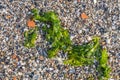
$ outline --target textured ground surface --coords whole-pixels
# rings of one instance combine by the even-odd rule
[[[118,0],[19,0],[0,0],[0,80],[53,80],[87,80],[90,76],[94,78],[93,80],[97,80],[96,75],[98,74],[95,70],[95,65],[92,66],[76,67],[65,66],[61,64],[56,60],[48,59],[42,56],[46,56],[46,47],[45,43],[39,33],[39,38],[38,38],[36,47],[31,49],[26,49],[23,45],[24,40],[23,33],[26,30],[28,30],[28,27],[26,25],[26,20],[28,19],[28,15],[29,11],[33,8],[37,8],[41,10],[42,11],[54,10],[55,11],[59,14],[59,19],[60,17],[63,26],[68,29],[71,35],[72,41],[76,44],[81,44],[90,40],[91,37],[96,35],[101,37],[101,44],[105,47],[107,47],[109,54],[109,65],[111,66],[112,70],[111,75],[111,79],[115,80],[119,80],[120,78],[120,25],[120,5],[118,5]],[[80,17],[80,14],[84,12],[89,16],[89,18],[84,20]]]

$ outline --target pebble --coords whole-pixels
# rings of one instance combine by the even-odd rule
[[[78,29],[78,33],[81,34],[82,32],[81,28],[79,31]]]
[[[42,56],[39,57],[40,60],[44,60],[44,57]]]
[[[56,69],[55,71],[54,69],[54,73],[58,73],[60,71]]]
[[[107,39],[107,43],[110,44],[111,43],[111,39]]]
[[[89,35],[87,38],[88,41],[91,41],[92,39]]]
[[[21,76],[23,74],[20,72],[18,72],[18,75]]]
[[[97,0],[93,0],[94,4],[98,3],[97,2]]]
[[[75,73],[75,69],[70,69],[69,72],[70,73],[72,74]]]
[[[33,78],[33,80],[39,80],[39,75],[34,75]]]
[[[70,37],[70,40],[72,40],[77,36],[72,34]]]

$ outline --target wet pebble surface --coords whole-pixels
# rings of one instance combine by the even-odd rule
[[[45,42],[43,37],[41,31],[40,32],[38,40],[35,48],[28,49],[23,46],[24,39],[23,32],[29,29],[28,28],[26,24],[26,22],[29,17],[28,15],[31,9],[36,8],[41,9],[39,10],[44,11],[53,10],[57,12],[61,21],[61,23],[64,28],[69,30],[71,36],[71,40],[76,44],[83,44],[81,43],[90,41],[92,36],[100,36],[103,42],[104,47],[107,47],[109,54],[109,64],[112,69],[111,76],[111,80],[119,80],[120,78],[120,25],[120,7],[118,3],[118,0],[28,0],[24,1],[24,0],[19,1],[15,0],[1,0],[0,3],[0,80],[53,80],[86,80],[90,77],[92,77],[96,80],[97,80],[97,71],[94,69],[96,65],[91,66],[77,67],[65,66],[55,59],[48,59],[47,57],[46,42]],[[80,15],[85,12],[89,19],[82,19]]]

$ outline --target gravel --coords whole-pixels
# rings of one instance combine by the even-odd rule
[[[24,39],[23,32],[29,29],[26,25],[26,22],[29,17],[28,15],[31,9],[36,8],[41,9],[39,10],[44,11],[53,10],[57,12],[61,21],[62,26],[67,29],[68,29],[71,35],[71,40],[72,40],[74,44],[81,44],[90,40],[92,36],[96,36],[96,35],[101,37],[101,43],[103,43],[103,47],[107,47],[109,54],[109,64],[112,69],[110,80],[119,80],[120,78],[120,25],[120,2],[118,3],[119,0],[20,0],[22,1],[16,0],[1,0],[0,3],[0,80],[7,80],[11,79],[16,80],[86,80],[89,78],[87,77],[92,77],[96,80],[97,80],[97,76],[98,72],[94,69],[95,65],[91,66],[77,67],[66,66],[60,63],[62,62],[55,59],[48,59],[47,57],[46,42],[43,37],[40,33],[37,41],[36,46],[35,48],[28,49],[23,46]],[[81,19],[80,14],[84,12],[90,17],[87,19]]]

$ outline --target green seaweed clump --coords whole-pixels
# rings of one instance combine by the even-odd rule
[[[74,66],[78,66],[89,65],[93,64],[94,60],[99,56],[100,56],[100,50],[102,50],[99,43],[99,38],[98,37],[94,37],[93,40],[87,43],[85,43],[81,45],[73,45],[71,51],[68,52],[68,59],[64,61],[64,64],[69,64]]]
[[[68,30],[63,29],[61,25],[60,26],[60,21],[56,13],[51,11],[42,13],[40,15],[40,12],[36,9],[34,9],[32,10],[33,16],[34,19],[39,21],[42,22],[43,22],[50,25],[50,27],[45,26],[47,25],[43,26],[42,30],[45,32],[46,41],[47,40],[51,46],[48,50],[48,57],[51,58],[56,56],[59,51],[67,52],[70,48],[71,44],[70,36]]]
[[[29,31],[25,31],[24,34],[25,39],[24,46],[28,48],[34,47],[36,42],[37,36],[38,35],[37,32],[37,28],[33,28],[35,29],[30,29]]]
[[[99,60],[99,65],[97,69],[99,73],[99,79],[102,80],[108,80],[110,76],[111,69],[108,65],[107,62],[108,64],[108,57],[107,50],[105,49],[103,49],[101,55],[100,59]]]

